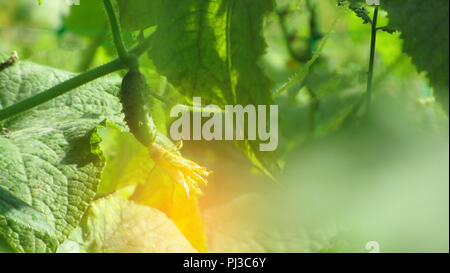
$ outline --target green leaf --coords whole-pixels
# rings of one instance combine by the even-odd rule
[[[322,53],[323,50],[328,40],[338,21],[339,17],[338,15],[327,32],[323,37],[316,50],[310,60],[297,72],[285,83],[276,91],[274,93],[271,97],[275,98],[290,88],[295,82],[300,82],[302,85],[306,78],[309,74],[310,70],[313,65],[318,59]]]
[[[83,1],[80,5],[75,5],[71,7],[69,16],[66,19],[65,23],[65,27],[69,30],[80,35],[91,36],[95,36],[104,31],[108,29],[108,23],[106,13],[103,6],[103,1],[99,0],[91,0],[87,1]]]
[[[63,244],[61,244],[58,248],[57,253],[88,253],[87,249],[86,249],[81,227],[77,227],[70,235]]]
[[[223,204],[209,208],[204,212],[204,216],[208,242],[208,251],[214,253],[293,253],[316,252],[328,247],[330,238],[334,235],[335,229],[327,227],[316,227],[312,230],[301,224],[298,219],[299,213],[290,214],[286,209],[279,205],[287,200],[277,200],[270,196],[254,194],[243,194],[232,200]]]
[[[99,132],[103,140],[101,144],[101,147],[107,162],[98,191],[99,194],[108,194],[125,187],[138,184],[143,184],[145,183],[154,164],[150,159],[148,149],[144,146],[129,132],[122,132],[120,128],[107,127],[107,128],[100,130]]]
[[[117,0],[119,8],[120,20],[122,27],[130,31],[141,30],[155,25],[157,21],[157,17],[159,6],[162,0],[136,0],[132,1],[126,0]]]
[[[98,131],[102,139],[101,147],[107,162],[106,166],[102,175],[102,180],[99,187],[98,194],[103,195],[112,193],[116,191],[120,191],[120,196],[129,198],[137,203],[158,209],[163,212],[171,219],[194,248],[202,252],[206,251],[206,239],[204,233],[204,229],[199,207],[197,197],[193,195],[187,198],[184,189],[171,180],[169,176],[160,168],[155,163],[151,158],[148,149],[139,142],[131,133],[121,131],[120,128],[108,127]],[[173,149],[174,144],[164,137],[164,135],[158,133],[156,141],[159,144],[164,146],[168,149]]]
[[[370,16],[369,12],[366,7],[367,5],[365,1],[363,0],[337,0],[338,7],[339,6],[347,6],[350,10],[354,12],[356,16],[362,19],[364,24],[372,24],[372,20]]]
[[[239,104],[245,106],[249,104],[256,105],[268,105],[272,104],[270,89],[272,84],[259,65],[259,61],[266,49],[266,44],[262,35],[263,18],[275,5],[273,0],[186,0],[181,2],[177,0],[168,0],[160,7],[157,30],[154,34],[154,44],[149,54],[159,73],[163,74],[176,88],[190,100],[195,96],[200,96],[205,104],[214,103],[220,106]],[[260,153],[258,141],[237,142],[239,148],[261,169],[274,170],[276,161],[273,153],[268,152]]]
[[[99,47],[104,47],[107,51],[109,55],[114,56],[117,52],[111,35],[109,31],[109,23],[102,0],[91,0],[85,1],[79,5],[71,5],[70,14],[65,18],[63,30],[74,33],[87,39],[91,45],[95,45]],[[135,44],[135,40],[131,32],[126,31],[122,31],[123,39],[126,47]],[[88,47],[87,55],[91,54]],[[83,60],[82,67],[84,67]]]
[[[57,243],[62,243],[78,223],[96,193],[104,162],[99,146],[101,139],[97,133],[97,125],[107,118],[119,124],[122,122],[121,105],[115,94],[119,91],[120,77],[106,77],[101,80],[94,81],[70,92],[65,95],[4,121],[0,143],[0,187],[5,193],[1,195],[3,203],[15,208],[14,214],[2,211],[3,222],[0,229],[0,236],[4,236],[7,241],[15,251],[36,252],[56,251]],[[70,73],[23,61],[7,68],[0,73],[0,109],[6,107],[51,87],[71,77]],[[41,215],[54,234],[38,229],[39,225],[28,224],[27,215],[37,215]],[[17,228],[17,223],[29,228]],[[0,59],[5,59],[6,55],[0,55]],[[28,206],[18,205],[19,201]],[[10,197],[5,198],[7,191]],[[6,200],[17,200],[12,203]],[[39,216],[32,216],[38,220]]]
[[[128,253],[145,252],[196,252],[186,239],[176,227],[174,223],[163,213],[157,210],[122,198],[117,195],[111,195],[93,202],[83,221],[82,225],[85,239],[91,252],[124,252]]]
[[[370,18],[368,10],[360,3],[351,3],[349,6],[350,9],[359,17],[363,20],[364,24],[371,24],[372,22],[371,18]]]
[[[6,237],[10,245],[15,248],[15,251],[25,251],[26,249],[18,246],[29,245],[34,247],[33,251],[44,249],[53,249],[56,247],[57,243],[56,235],[53,229],[47,223],[43,214],[16,197],[1,187],[0,188],[0,232],[5,237]],[[24,232],[25,230],[29,232]]]
[[[4,238],[0,236],[0,254],[3,253],[14,253],[14,251],[6,241]]]
[[[271,104],[270,91],[271,83],[257,63],[265,50],[266,45],[261,34],[262,30],[263,16],[274,8],[273,0],[244,0],[240,1],[230,0],[213,1],[209,0],[191,0],[180,2],[176,0],[168,0],[161,7],[157,30],[154,35],[154,46],[149,53],[156,67],[163,75],[167,76],[170,82],[188,97],[201,96],[204,100],[222,105],[240,103],[256,103]]]
[[[434,0],[430,1],[412,0],[392,0],[388,1],[381,1],[383,8],[389,12],[389,26],[401,32],[401,37],[404,41],[403,49],[412,59],[419,71],[427,71],[431,84],[434,89],[436,98],[443,106],[448,114],[449,106],[449,20],[449,1],[445,0]]]

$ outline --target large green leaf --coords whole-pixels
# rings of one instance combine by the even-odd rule
[[[0,181],[1,197],[0,233],[15,251],[34,252],[55,251],[58,243],[62,242],[78,224],[82,216],[96,192],[104,161],[98,146],[100,139],[96,132],[97,125],[107,118],[118,123],[122,121],[120,101],[114,95],[119,91],[120,77],[106,77],[83,86],[67,94],[7,120],[3,124],[3,133],[0,137]],[[53,86],[71,77],[70,73],[26,62],[20,62],[0,72],[0,109],[4,108]],[[43,218],[48,226],[41,225]]]
[[[444,107],[447,112],[449,108],[449,8],[449,0],[431,0],[427,1],[417,0],[392,0],[388,1],[382,1],[383,7],[389,12],[390,27],[399,30],[404,41],[404,51],[412,57],[413,61],[419,70],[428,72],[428,76],[435,91],[435,95],[437,99]]]
[[[17,246],[27,245],[32,246],[34,252],[41,249],[54,249],[57,244],[56,235],[53,229],[48,224],[43,214],[16,197],[9,192],[0,187],[0,231],[4,236],[8,238],[9,243],[12,244],[17,250]],[[26,232],[23,231],[25,228]]]
[[[154,46],[150,53],[151,57],[159,71],[168,77],[171,82],[184,94],[188,96],[200,96],[207,102],[212,102],[222,105],[239,103],[243,104],[252,103],[270,104],[270,82],[258,65],[258,60],[265,51],[266,45],[261,35],[263,16],[273,8],[274,4],[272,0],[190,0],[181,2],[176,0],[168,0],[161,6],[157,30],[154,35]]]
[[[196,252],[195,250],[177,228],[173,222],[163,213],[157,210],[122,198],[115,194],[95,201],[87,212],[82,225],[85,238],[88,247],[91,252],[160,252],[164,253],[173,252]]]
[[[108,29],[108,24],[106,12],[104,11],[103,2],[102,0],[91,0],[87,1],[82,1],[81,5],[76,5],[72,6],[70,12],[69,16],[65,19],[65,28],[80,35],[90,36],[94,36]]]
[[[274,0],[168,0],[161,5],[157,29],[154,35],[154,45],[150,51],[150,55],[158,71],[167,77],[176,88],[190,100],[194,96],[201,96],[203,104],[214,103],[220,106],[230,104],[251,105],[272,105],[270,90],[272,84],[258,63],[266,48],[266,44],[262,35],[263,17],[274,8]],[[242,151],[257,165],[262,168],[272,169],[274,161],[272,153],[267,152],[263,153],[259,152],[259,141],[246,141],[237,143]]]

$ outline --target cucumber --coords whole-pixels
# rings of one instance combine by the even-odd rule
[[[125,116],[125,120],[131,132],[136,138],[140,142],[147,147],[150,147],[153,143],[156,137],[156,128],[151,115],[151,102],[149,94],[150,92],[150,88],[147,83],[145,76],[137,69],[131,69],[122,80],[121,93],[121,101],[123,108],[123,112]]]

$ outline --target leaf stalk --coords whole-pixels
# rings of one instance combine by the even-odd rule
[[[104,4],[109,20],[115,46],[120,60],[126,65],[127,63],[128,57],[128,53],[124,44],[121,30],[118,22],[117,17],[111,2],[110,0],[103,0]]]
[[[372,94],[372,85],[373,81],[374,63],[375,56],[376,42],[377,26],[378,12],[378,7],[376,7],[374,13],[371,26],[371,40],[370,55],[369,66],[368,77],[366,93],[366,99],[367,107],[369,108],[371,100]]]

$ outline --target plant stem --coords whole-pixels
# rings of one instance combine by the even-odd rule
[[[85,72],[78,75],[53,87],[24,100],[0,110],[0,121],[4,120],[15,115],[28,110],[64,94],[74,89],[91,81],[106,75],[125,68],[127,68],[118,57],[116,59],[108,63]],[[131,50],[130,53],[140,57],[149,47],[151,42],[151,37],[149,37]]]
[[[371,28],[371,42],[370,55],[369,68],[367,85],[366,96],[367,107],[369,108],[371,100],[372,92],[373,73],[374,69],[374,65],[375,51],[376,43],[377,25],[378,11],[378,7],[376,7],[374,13]]]
[[[125,64],[127,63],[127,59],[128,55],[126,48],[124,44],[121,31],[114,9],[110,0],[103,0],[104,4],[109,20],[113,36],[114,43],[120,60]]]

